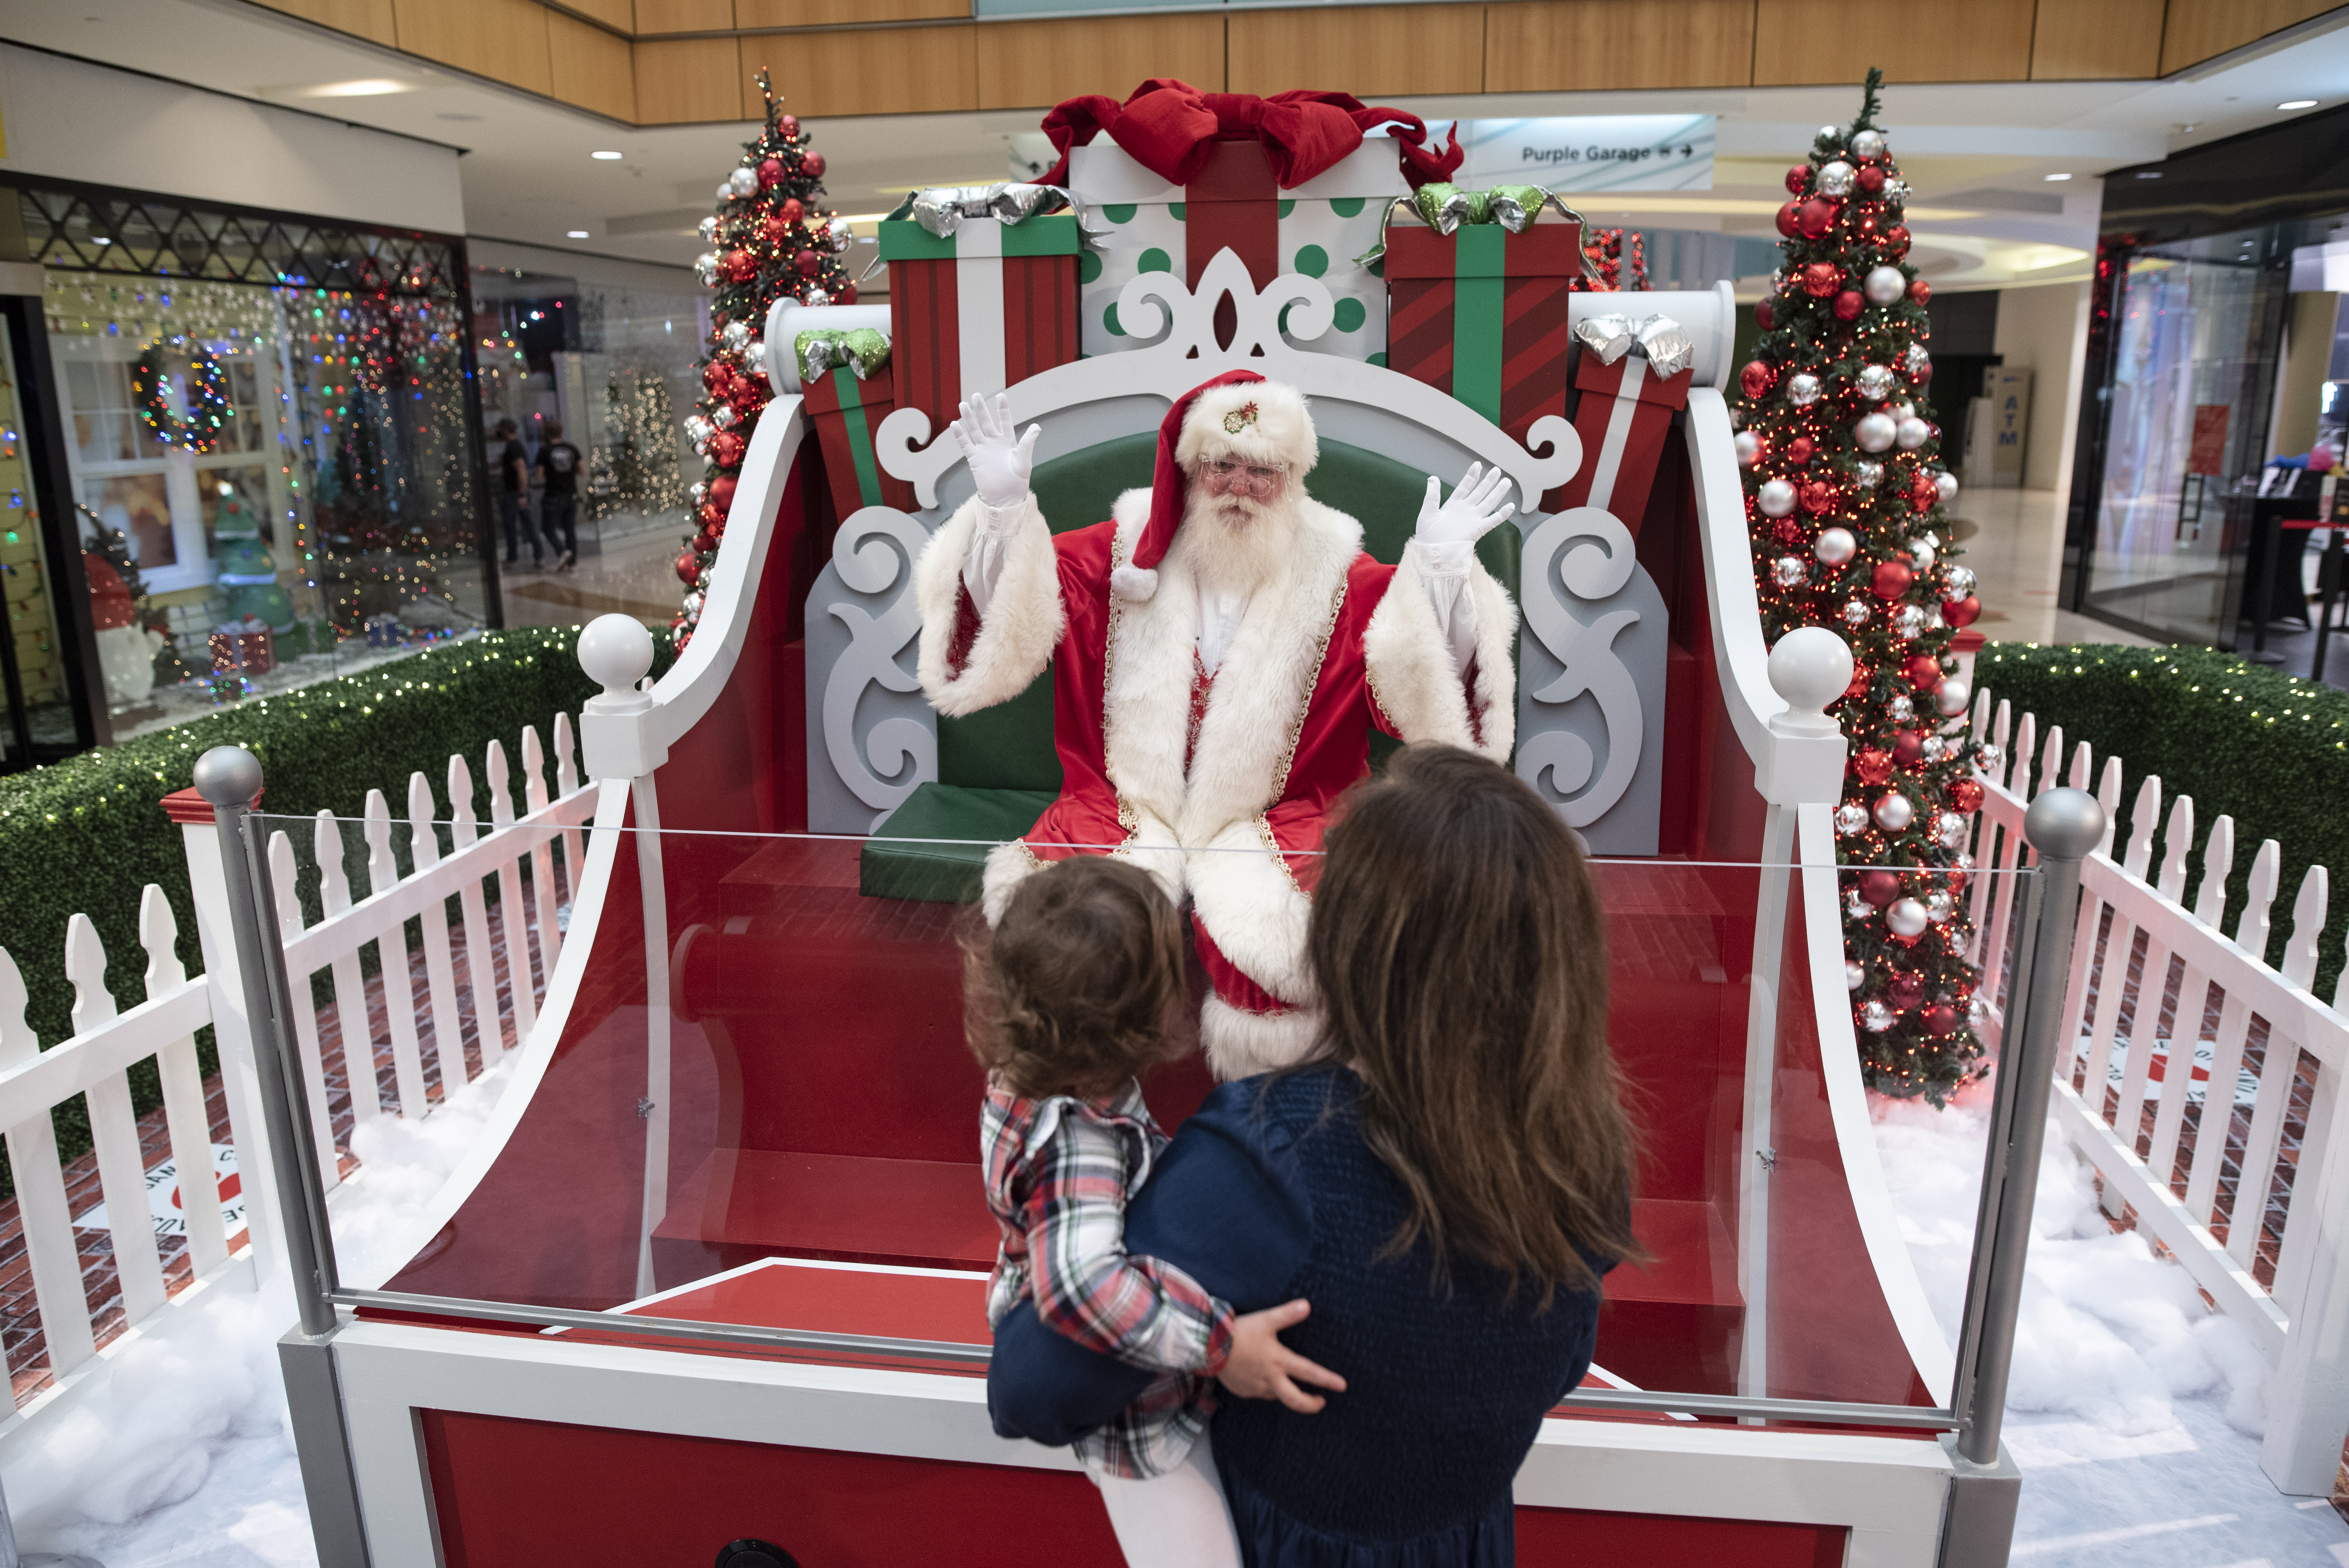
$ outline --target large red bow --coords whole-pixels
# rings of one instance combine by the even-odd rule
[[[1326,171],[1361,146],[1367,131],[1384,125],[1397,145],[1402,171],[1412,186],[1448,180],[1464,160],[1455,128],[1444,150],[1431,150],[1424,120],[1401,110],[1366,106],[1347,93],[1296,89],[1266,98],[1242,94],[1205,93],[1180,80],[1152,77],[1123,103],[1097,94],[1063,101],[1047,115],[1041,127],[1061,156],[1043,184],[1066,184],[1070,148],[1088,144],[1103,129],[1134,160],[1172,184],[1187,185],[1202,170],[1216,140],[1257,140],[1264,146],[1279,187],[1291,189]]]

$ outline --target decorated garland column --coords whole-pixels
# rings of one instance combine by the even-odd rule
[[[700,281],[714,289],[711,338],[700,365],[705,393],[685,428],[709,470],[689,491],[696,528],[675,566],[687,592],[671,628],[675,647],[682,653],[698,623],[707,577],[712,568],[751,432],[771,395],[764,370],[763,332],[768,311],[783,296],[809,304],[854,304],[857,290],[842,260],[852,241],[847,222],[821,204],[825,161],[794,116],[785,113],[764,70],[758,77],[766,105],[763,129],[718,191],[719,211],[700,223],[700,233],[714,247],[696,262]]]
[[[1755,314],[1762,332],[1754,358],[1741,369],[1737,451],[1744,481],[1765,638],[1811,624],[1833,627],[1853,646],[1853,683],[1834,710],[1850,741],[1849,775],[1834,822],[1846,874],[1847,979],[1868,1083],[1882,1093],[1941,1100],[1982,1072],[1975,969],[1962,956],[1971,931],[1962,896],[1971,861],[1962,851],[1983,791],[1973,770],[1996,759],[1966,738],[1969,691],[1951,646],[1955,632],[1979,614],[1971,571],[1953,564],[1944,506],[1958,487],[1940,461],[1940,432],[1924,415],[1930,287],[1904,260],[1911,240],[1900,216],[1909,191],[1875,122],[1881,73],[1869,72],[1861,112],[1848,129],[1822,128],[1808,160],[1787,170],[1788,200],[1778,217],[1786,261]]]

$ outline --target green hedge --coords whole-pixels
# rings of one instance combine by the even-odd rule
[[[2329,868],[2330,907],[2314,990],[2328,1000],[2343,967],[2343,938],[2349,923],[2349,695],[2208,649],[2018,645],[1987,645],[1976,658],[1976,685],[2038,718],[2041,750],[2050,723],[2062,725],[2067,760],[2077,741],[2089,741],[2099,775],[2108,757],[2121,758],[2125,779],[2116,850],[2129,840],[2136,791],[2148,772],[2162,779],[2164,817],[2179,792],[2195,801],[2196,841],[2189,854],[2188,904],[2198,897],[2203,848],[2211,824],[2220,813],[2234,819],[2236,855],[2229,882],[2226,926],[2230,934],[2245,900],[2249,870],[2261,840],[2278,841],[2283,872],[2271,913],[2268,960],[2281,965],[2302,877],[2312,862]],[[2155,865],[2167,851],[2155,823]]]
[[[214,745],[241,743],[263,761],[266,812],[359,814],[369,789],[382,789],[396,817],[405,817],[408,778],[420,770],[432,784],[438,813],[449,814],[445,776],[450,755],[462,753],[472,766],[478,817],[488,820],[484,753],[491,738],[501,739],[518,775],[521,729],[534,725],[551,757],[554,715],[576,710],[595,689],[574,660],[575,628],[519,628],[429,649],[361,673],[254,702],[0,780],[0,943],[16,962],[30,997],[26,1015],[45,1049],[69,1036],[72,991],[63,974],[64,934],[72,913],[87,913],[108,951],[108,986],[123,1008],[142,1000],[145,959],[136,929],[142,890],[150,882],[164,889],[177,921],[180,954],[192,975],[202,966],[181,832],[159,807],[163,795],[189,787],[194,759]],[[69,1159],[88,1145],[79,1102],[57,1114],[62,1150]],[[159,1101],[151,1063],[133,1076],[134,1100],[142,1111]],[[672,661],[665,639],[656,639],[657,674]]]

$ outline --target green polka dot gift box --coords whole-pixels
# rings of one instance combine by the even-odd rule
[[[1381,216],[1391,200],[1409,193],[1392,139],[1374,135],[1325,172],[1289,190],[1278,189],[1263,145],[1254,140],[1221,141],[1189,185],[1173,185],[1105,139],[1071,150],[1069,181],[1096,233],[1107,232],[1095,249],[1079,258],[1081,347],[1088,357],[1148,346],[1126,333],[1118,319],[1115,304],[1125,283],[1143,272],[1177,273],[1191,288],[1215,256],[1227,246],[1239,256],[1259,290],[1283,273],[1317,276],[1329,289],[1336,305],[1333,329],[1298,346],[1383,365],[1387,348],[1386,284],[1352,260],[1378,244]]]

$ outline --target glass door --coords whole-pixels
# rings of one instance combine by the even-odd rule
[[[45,389],[20,379],[20,370],[39,361],[27,334],[39,332],[36,300],[0,294],[0,604],[5,604],[8,634],[0,644],[0,771],[13,771],[61,758],[104,739],[82,696],[89,671],[81,617],[75,614],[89,563],[59,559],[60,542],[73,539],[66,519],[47,515],[57,500],[56,488],[41,469],[42,453],[55,439],[54,419],[45,417]],[[109,605],[93,601],[90,608],[101,615]]]

